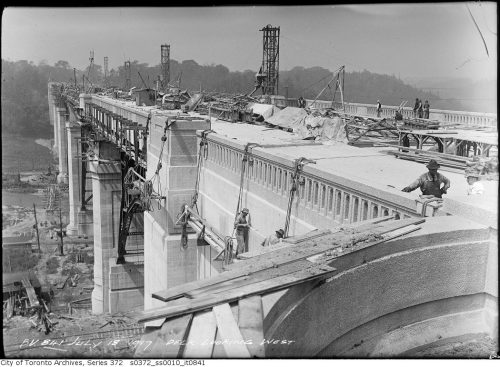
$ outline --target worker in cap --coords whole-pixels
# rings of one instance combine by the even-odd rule
[[[379,100],[377,100],[377,110],[376,108],[377,113],[377,117],[380,117],[381,115],[382,109],[381,104]]]
[[[280,230],[275,231],[275,233],[267,237],[261,244],[261,246],[265,247],[273,245],[278,243],[281,242],[284,237],[284,230],[282,229],[278,229]]]
[[[466,177],[468,185],[467,190],[467,195],[480,195],[484,193],[484,187],[480,180],[479,174],[474,172],[468,172],[470,173],[466,173]]]
[[[410,192],[420,187],[423,195],[430,195],[434,196],[438,198],[442,198],[442,195],[447,193],[450,186],[450,180],[443,175],[437,172],[440,166],[436,161],[432,159],[426,166],[428,168],[428,172],[423,174],[419,177],[412,183],[406,187],[401,190],[404,192]]]
[[[236,252],[236,258],[238,258],[239,254],[243,253],[248,251],[248,234],[250,226],[249,209],[245,208],[237,215],[234,225],[236,232],[237,247]]]

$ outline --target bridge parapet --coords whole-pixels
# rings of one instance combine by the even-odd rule
[[[443,122],[460,124],[464,126],[479,127],[497,128],[497,114],[493,113],[488,113],[446,110],[434,109],[430,109],[430,114],[429,119]],[[376,116],[376,105],[374,104],[353,103],[347,102],[345,106],[346,113],[355,114]],[[383,106],[381,116],[384,117],[394,117],[397,110],[399,110],[399,106]],[[306,100],[308,107],[314,103],[315,108],[326,108],[331,107],[331,101],[322,101]],[[414,118],[413,108],[411,107],[403,107],[402,112],[404,118]]]
[[[303,183],[299,188],[292,206],[289,235],[299,235],[316,228],[330,228],[384,216],[393,216],[397,219],[419,216],[415,201],[405,196],[320,170],[313,165],[306,165],[301,176]],[[242,205],[250,209],[253,230],[250,236],[250,247],[257,246],[267,235],[284,226],[294,170],[294,161],[272,153],[271,149],[256,147],[251,150],[249,167],[244,176]],[[245,146],[241,143],[211,133],[208,138],[208,151],[206,160],[203,164],[200,186],[203,216],[210,222],[218,224],[221,231],[231,232],[232,226],[232,212],[236,207]]]

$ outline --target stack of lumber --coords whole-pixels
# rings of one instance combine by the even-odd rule
[[[143,341],[149,341],[150,348],[137,349],[135,357],[175,358],[242,357],[263,356],[263,350],[255,341],[263,338],[263,316],[261,296],[307,282],[316,284],[332,276],[337,270],[329,265],[334,258],[399,237],[419,229],[418,225],[426,220],[422,218],[395,220],[390,216],[365,222],[360,225],[346,227],[336,232],[329,230],[317,230],[302,236],[287,239],[286,245],[246,260],[231,264],[226,271],[213,277],[173,287],[153,294],[153,298],[166,302],[165,306],[143,311],[138,311],[130,316],[138,322],[147,322],[148,326]],[[217,345],[213,343],[209,346],[195,342],[201,340],[245,340],[251,336],[255,342],[250,345]],[[179,345],[168,345],[167,340],[183,340]]]
[[[387,153],[395,156],[402,159],[410,160],[422,163],[428,163],[432,159],[436,160],[441,166],[444,166],[458,169],[463,170],[467,167],[467,163],[471,160],[470,158],[454,155],[436,152],[434,151],[428,151],[396,145],[393,145],[380,143],[376,145],[381,145],[400,149],[397,151],[388,151]]]

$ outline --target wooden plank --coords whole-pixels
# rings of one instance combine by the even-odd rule
[[[226,353],[229,358],[250,358],[251,356],[249,351],[245,344],[245,342],[228,303],[224,303],[213,307],[213,313],[215,317],[218,329],[224,342],[223,346]]]
[[[346,230],[334,233],[324,236],[317,240],[309,240],[274,251],[256,256],[250,259],[230,265],[228,271],[217,276],[171,288],[167,290],[158,292],[152,295],[154,298],[166,301],[180,298],[188,292],[220,283],[239,277],[243,277],[255,272],[303,259],[329,250],[334,247],[341,245],[345,246],[356,241],[363,241],[378,234],[383,234],[408,225],[421,223],[425,221],[425,218],[412,218],[384,223],[371,223],[360,225],[356,227],[346,227]]]
[[[395,231],[382,235],[380,240],[373,242],[359,244],[354,247],[344,249],[340,252],[334,251],[320,254],[309,257],[307,260],[314,263],[328,263],[335,258],[339,256],[343,256],[352,252],[361,250],[365,248],[370,247],[392,240],[420,229],[422,228],[419,226],[412,225],[407,227],[395,230]]]
[[[233,264],[229,266],[229,270],[235,270],[242,273],[250,273],[269,268],[274,267],[309,257],[316,254],[327,251],[338,246],[350,246],[357,242],[362,242],[380,235],[414,224],[418,224],[424,222],[426,218],[412,218],[382,223],[361,225],[355,228],[347,227],[341,231],[324,236],[316,240],[315,239],[287,247],[281,250],[254,257],[241,263]]]
[[[158,337],[160,330],[159,328],[155,329],[146,327],[144,335],[141,338],[137,346],[134,354],[134,358],[151,358],[151,347]]]
[[[192,323],[187,340],[187,344],[182,358],[211,358],[214,346],[213,342],[215,338],[217,328],[215,319],[213,313],[209,311],[194,314]]]
[[[289,243],[291,244],[295,244],[312,239],[326,235],[332,233],[332,231],[328,229],[316,229],[305,234],[288,238],[283,240],[283,242]]]
[[[25,289],[30,303],[30,307],[35,307],[40,306],[39,302],[33,287],[30,282],[28,278],[22,278],[22,283]]]
[[[219,329],[217,328],[215,343],[213,351],[212,358],[216,358],[227,359],[228,357],[223,344],[223,338],[221,333]],[[236,321],[238,318],[238,305],[237,303],[233,305],[231,305],[231,310]]]
[[[166,302],[177,299],[184,296],[184,294],[192,290],[208,286],[219,283],[239,277],[247,276],[247,272],[242,272],[238,274],[226,272],[218,275],[215,277],[205,279],[173,287],[166,290],[162,291],[152,294],[152,297]]]
[[[265,358],[265,348],[262,342],[264,340],[263,321],[263,309],[261,295],[255,296],[239,300],[239,313],[238,324],[243,337],[245,341],[252,341],[252,343],[246,345],[252,357]]]
[[[238,278],[227,282],[216,284],[212,286],[191,291],[186,294],[189,298],[201,297],[212,294],[222,293],[226,291],[273,278],[289,274],[315,266],[316,265],[307,260],[298,260],[298,261],[267,269],[254,273],[248,276]]]
[[[192,314],[189,314],[165,321],[165,322],[160,329],[155,340],[154,340],[150,350],[147,354],[152,358],[179,358],[183,355],[184,346],[193,316]]]
[[[187,299],[174,305],[157,308],[144,311],[137,311],[129,315],[139,322],[143,322],[163,317],[169,318],[190,313],[209,308],[222,303],[230,302],[254,295],[272,292],[315,279],[325,277],[335,271],[335,269],[324,265],[317,265],[317,266],[303,270],[290,274],[256,283],[252,283],[223,293],[211,295],[201,298]]]

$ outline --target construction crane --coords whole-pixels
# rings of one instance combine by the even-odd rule
[[[108,86],[108,72],[109,74],[108,67],[108,58],[106,55],[104,58],[104,87],[107,88]]]
[[[278,94],[279,68],[279,45],[280,27],[273,27],[268,25],[260,30],[263,32],[263,55],[261,71],[262,83],[262,94],[273,95]]]
[[[170,81],[170,45],[166,44],[162,44],[164,45],[161,45],[161,79],[160,77],[161,84],[161,88],[163,92],[166,92],[168,85]]]
[[[262,63],[256,77],[254,88],[247,96],[252,96],[258,89],[262,89],[262,95],[273,95],[278,94],[279,70],[279,45],[280,27],[274,27],[268,25],[261,29],[263,33],[263,52]]]
[[[125,84],[124,89],[126,90],[130,90],[131,88],[131,65],[130,61],[125,61],[124,65],[125,77]]]

